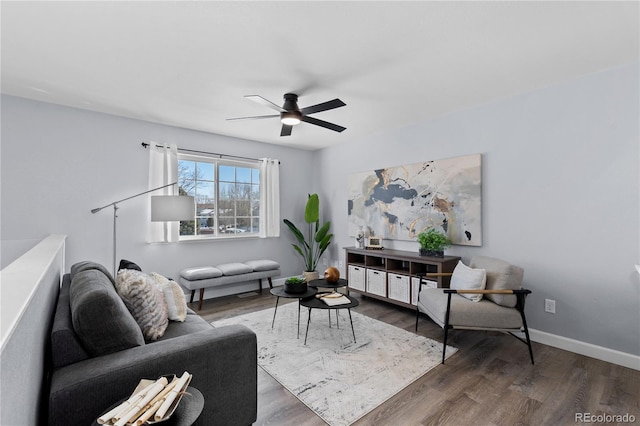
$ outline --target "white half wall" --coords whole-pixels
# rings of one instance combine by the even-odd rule
[[[37,426],[46,422],[46,399],[48,395],[47,370],[49,363],[48,345],[53,317],[65,264],[65,235],[50,235],[25,254],[2,270],[0,274],[1,336],[0,365],[0,424]]]

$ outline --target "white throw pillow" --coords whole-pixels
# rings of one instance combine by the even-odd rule
[[[165,277],[154,272],[152,275],[156,284],[160,287],[164,295],[168,308],[168,319],[174,321],[184,322],[187,314],[187,308],[186,299],[183,290],[175,281],[169,280]]]
[[[457,290],[481,290],[485,289],[486,283],[486,269],[475,269],[464,265],[462,261],[459,261],[451,277],[450,288]],[[482,294],[459,294],[462,296],[472,301],[477,302],[481,300],[483,296]]]

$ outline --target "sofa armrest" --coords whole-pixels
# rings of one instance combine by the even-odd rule
[[[201,391],[205,400],[204,409],[196,424],[201,425],[223,424],[228,425],[249,425],[257,419],[257,345],[255,333],[244,326],[232,325],[181,336],[82,361],[59,369],[53,372],[49,397],[49,425],[90,424],[108,407],[121,399],[128,397],[142,378],[153,379],[165,374],[181,375],[186,370],[194,376],[190,385]]]

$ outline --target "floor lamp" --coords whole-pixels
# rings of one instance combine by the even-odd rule
[[[161,222],[187,220],[194,220],[195,214],[195,206],[194,197],[190,196],[181,196],[151,196],[151,221],[156,222]],[[92,209],[90,213],[94,214],[108,207],[113,206],[113,277],[116,278],[116,239],[117,212],[119,203],[171,186],[177,185],[177,181],[166,185],[142,192],[137,194],[108,204],[102,207]]]

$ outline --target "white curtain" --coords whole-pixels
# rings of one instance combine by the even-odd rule
[[[260,238],[273,237],[280,237],[280,208],[279,185],[279,160],[275,159],[262,158],[260,166],[260,205],[261,209],[260,214]]]
[[[149,159],[149,190],[156,188],[178,181],[178,164],[177,145],[173,144],[167,146],[150,142],[149,147],[150,152]],[[151,222],[151,207],[150,196],[165,195],[179,195],[177,185],[174,185],[149,193],[148,214],[149,221],[148,242],[177,242],[179,239],[179,222]]]

